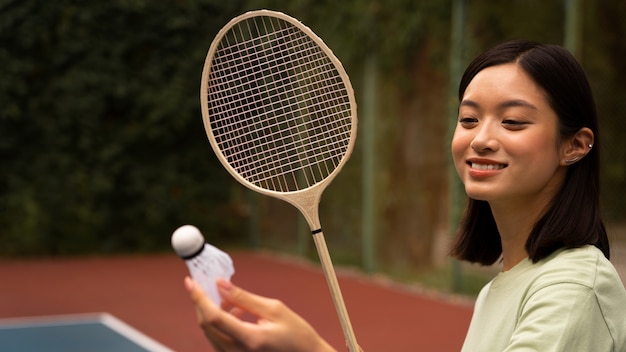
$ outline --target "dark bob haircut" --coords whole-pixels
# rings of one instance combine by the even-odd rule
[[[554,197],[542,216],[535,224],[527,240],[525,247],[530,259],[535,263],[561,248],[575,248],[587,245],[597,246],[608,259],[610,255],[609,241],[600,214],[599,187],[599,141],[597,112],[591,89],[584,71],[573,55],[565,49],[556,45],[548,45],[522,40],[516,40],[500,44],[482,53],[470,63],[461,79],[458,95],[460,102],[467,87],[477,73],[488,67],[512,63],[519,65],[545,93],[548,101],[558,117],[560,138],[567,138],[576,134],[581,128],[586,127],[592,130],[596,146],[581,160],[569,166],[563,185]],[[502,253],[501,239],[489,205],[486,201],[470,199],[450,254],[458,259],[490,266],[499,259]]]

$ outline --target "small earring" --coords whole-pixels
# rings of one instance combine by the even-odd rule
[[[590,149],[594,147],[593,146],[592,144],[588,144],[588,148]]]
[[[570,164],[572,164],[576,162],[581,158],[579,157],[575,157],[571,159],[567,159],[566,158],[565,163]]]

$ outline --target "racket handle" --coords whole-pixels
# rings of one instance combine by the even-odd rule
[[[313,238],[317,249],[323,271],[327,281],[336,310],[341,324],[348,348],[350,352],[360,352],[356,339],[340,289],[339,285],[325,240],[322,231],[313,234]]]

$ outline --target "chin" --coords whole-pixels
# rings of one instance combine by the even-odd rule
[[[485,201],[487,201],[493,197],[493,196],[492,192],[481,191],[473,189],[468,189],[467,187],[465,190],[468,197],[474,200]]]
[[[488,201],[488,199],[486,197],[476,196],[468,194],[468,197],[474,200],[481,201]]]

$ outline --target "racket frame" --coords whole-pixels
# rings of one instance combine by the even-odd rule
[[[350,352],[356,352],[360,350],[350,321],[337,278],[323,234],[319,217],[319,205],[322,193],[341,170],[349,158],[354,148],[357,130],[357,104],[352,86],[344,67],[328,46],[308,27],[296,19],[283,13],[269,10],[256,10],[247,12],[232,19],[219,31],[212,42],[206,57],[202,75],[200,94],[201,108],[204,126],[210,143],[218,159],[229,173],[239,182],[246,187],[256,192],[288,202],[298,209],[305,218],[310,228],[312,235],[320,260],[321,266],[328,284],[335,308]],[[345,152],[339,163],[333,171],[323,179],[306,188],[294,191],[280,192],[267,189],[258,186],[244,178],[231,166],[218,145],[211,126],[211,118],[207,109],[208,101],[209,78],[211,71],[212,61],[222,39],[235,25],[248,19],[261,16],[272,17],[288,22],[302,31],[313,40],[332,62],[339,74],[345,86],[350,103],[351,117],[350,139]]]

